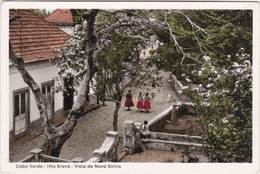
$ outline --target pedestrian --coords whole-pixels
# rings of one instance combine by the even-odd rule
[[[149,112],[149,109],[151,109],[150,98],[148,95],[149,95],[147,91],[144,101],[144,107],[146,110],[146,112]]]
[[[150,138],[151,136],[149,131],[149,127],[147,126],[148,122],[146,119],[143,124],[141,126],[141,134],[140,138]]]
[[[139,92],[138,100],[137,105],[137,107],[139,111],[140,113],[144,107],[143,101],[142,92]]]
[[[132,102],[132,97],[131,90],[129,90],[126,96],[125,107],[126,107],[128,108],[127,112],[128,111],[131,109],[129,108],[135,106],[134,105],[133,100]]]

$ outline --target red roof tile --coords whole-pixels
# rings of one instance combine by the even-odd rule
[[[22,57],[26,63],[27,62],[36,61],[59,57],[59,54],[53,52],[52,49],[60,46],[64,44],[68,39],[69,35],[64,32],[57,27],[50,23],[46,21],[42,18],[36,15],[30,10],[10,10],[10,15],[18,14],[21,17],[10,23],[9,37],[14,51],[17,57]]]
[[[52,23],[62,25],[73,25],[73,19],[72,14],[70,9],[58,9],[54,11],[48,16],[44,18],[46,19],[45,20]]]

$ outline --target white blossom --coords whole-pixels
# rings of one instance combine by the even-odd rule
[[[209,88],[213,86],[215,84],[211,83],[209,84],[207,84],[206,88]]]
[[[228,123],[228,120],[225,118],[223,118],[222,121],[224,123]]]

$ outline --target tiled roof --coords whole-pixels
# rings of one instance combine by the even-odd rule
[[[46,21],[42,18],[36,15],[30,10],[10,10],[10,15],[18,14],[21,17],[10,23],[10,27],[9,34],[13,49],[16,56],[23,58],[25,62],[37,61],[42,60],[59,57],[59,54],[52,51],[53,48],[58,47],[64,44],[68,39],[69,35],[64,32],[57,27],[50,23]]]
[[[73,25],[73,19],[72,14],[70,9],[58,9],[54,11],[49,15],[50,16],[45,17],[45,20],[52,23],[60,25]]]

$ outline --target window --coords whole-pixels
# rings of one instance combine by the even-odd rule
[[[49,81],[44,83],[43,82],[41,89],[42,87],[42,91],[43,97],[46,103],[48,116],[49,119],[53,118],[54,112],[54,93],[52,89],[53,87],[53,81]]]

